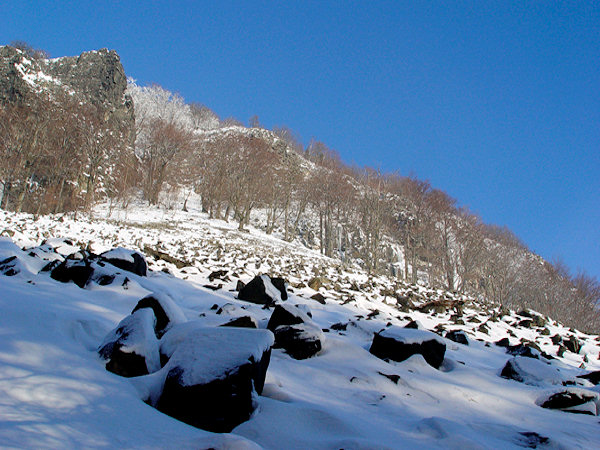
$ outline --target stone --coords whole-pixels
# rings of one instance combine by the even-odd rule
[[[510,346],[510,342],[508,338],[506,337],[495,342],[496,347],[497,346],[504,347],[508,348]]]
[[[290,356],[295,359],[300,360],[309,358],[317,354],[322,348],[322,342],[324,338],[321,330],[316,325],[309,323],[301,323],[303,324],[285,325],[277,327],[274,332],[275,338],[275,343],[274,348],[281,348]]]
[[[560,367],[554,365],[548,361],[520,356],[515,356],[507,361],[500,374],[501,377],[517,381],[529,385],[536,386],[561,385],[568,381],[568,377],[562,373]]]
[[[281,299],[281,300],[285,300],[284,301],[288,299],[288,295],[286,290],[286,286],[288,285],[287,281],[283,278],[279,277],[270,277],[270,280],[274,287],[278,289],[280,291]]]
[[[573,413],[593,415],[598,415],[598,404],[600,404],[600,395],[595,392],[587,390],[575,388],[569,388],[538,400],[538,404],[543,408],[556,409],[567,412]]]
[[[147,276],[147,264],[144,256],[138,252],[118,247],[101,254],[100,257],[105,261],[112,265],[121,269],[135,274],[141,276]]]
[[[539,349],[534,347],[531,343],[523,343],[515,345],[508,346],[506,352],[511,355],[516,356],[521,356],[530,358],[539,359],[541,353]]]
[[[258,325],[255,319],[249,316],[243,316],[232,320],[219,326],[226,327],[232,327],[253,328],[258,328]]]
[[[324,296],[321,293],[317,292],[310,297],[311,299],[316,301],[321,304],[325,305],[326,304],[326,300]]]
[[[320,290],[319,289],[322,285],[322,279],[319,277],[314,277],[310,279],[307,286],[316,291]]]
[[[132,314],[141,309],[148,308],[152,310],[156,318],[155,331],[157,337],[161,336],[171,327],[175,324],[185,322],[186,318],[180,308],[167,296],[163,294],[154,293],[140,299],[132,311]]]
[[[238,292],[238,299],[258,304],[271,305],[277,300],[283,300],[281,291],[274,286],[271,282],[271,280],[267,274],[255,277]],[[287,293],[286,295],[285,294],[287,300]]]
[[[448,339],[455,342],[465,345],[469,345],[468,339],[466,334],[464,331],[460,330],[451,330],[453,331],[448,331],[445,336]]]
[[[166,333],[161,341],[160,351],[169,359],[163,370],[167,373],[162,391],[156,405],[158,410],[190,425],[209,431],[222,433],[229,432],[241,423],[249,419],[254,410],[253,395],[262,393],[273,342],[273,335],[270,331],[245,328],[223,327],[204,327],[198,322],[188,322],[174,327]]]
[[[292,325],[306,323],[311,323],[311,320],[306,313],[302,311],[296,306],[285,304],[287,305],[276,305],[267,325],[267,329],[268,329],[274,332],[279,326],[286,325]]]
[[[107,370],[124,377],[132,377],[145,375],[161,369],[158,341],[155,335],[154,330],[156,319],[151,309],[143,309],[133,313],[122,320],[115,329],[109,332],[98,349],[98,353],[106,362],[105,366]]]
[[[78,287],[83,288],[86,286],[94,271],[89,260],[85,259],[78,260],[74,259],[66,259],[53,268],[50,273],[51,278],[57,281],[65,283],[74,282]]]
[[[577,376],[577,378],[580,378],[585,379],[591,382],[592,384],[596,385],[600,384],[600,370],[596,371],[594,371],[586,374]]]
[[[441,366],[445,356],[446,346],[442,339],[434,333],[425,330],[401,328],[396,326],[392,326],[375,334],[369,352],[381,359],[387,359],[399,362],[403,361],[416,354],[421,354],[429,365],[437,369]]]
[[[569,339],[563,341],[563,344],[566,349],[571,352],[576,354],[580,354],[579,353],[581,349],[581,344],[578,339],[574,336],[570,336]]]

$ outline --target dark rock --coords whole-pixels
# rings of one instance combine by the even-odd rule
[[[223,284],[219,283],[221,284],[214,286],[216,285],[210,285],[206,284],[202,286],[204,287],[211,290],[215,291],[220,290],[223,286]]]
[[[404,328],[411,329],[416,329],[423,330],[424,328],[421,323],[415,320],[411,320],[410,322],[405,325],[404,324]]]
[[[554,345],[558,345],[558,344],[562,343],[563,339],[562,338],[559,334],[555,334],[555,335],[551,337],[551,340]]]
[[[505,337],[495,342],[496,347],[497,346],[504,347],[508,348],[510,346],[510,342],[508,338]]]
[[[580,354],[579,353],[581,349],[581,344],[578,339],[574,336],[570,336],[569,339],[563,341],[563,345],[567,348],[566,349],[573,353],[578,354]]]
[[[276,305],[266,328],[274,332],[277,327],[284,325],[292,325],[306,323],[310,323],[311,321],[307,315],[296,306],[285,304],[287,305]]]
[[[272,284],[270,278],[266,275],[264,275],[255,277],[238,292],[238,299],[258,304],[263,304],[268,305],[272,304],[277,300],[282,299],[280,291]]]
[[[269,363],[273,336],[270,331],[228,327],[205,328],[196,323],[189,322],[173,328],[165,334],[161,343],[161,351],[170,359],[165,367],[167,375],[160,397],[156,404],[157,409],[179,420],[196,427],[213,432],[228,432],[241,423],[249,419],[254,409],[252,398],[254,392],[261,394]]]
[[[326,304],[326,302],[325,297],[321,294],[317,292],[318,293],[316,293],[310,297],[312,299],[324,305]]]
[[[445,355],[446,345],[438,336],[431,332],[424,330],[391,327],[375,334],[369,352],[381,359],[387,359],[399,362],[403,361],[416,354],[421,354],[429,365],[437,369],[441,366]]]
[[[548,437],[542,436],[535,432],[520,432],[519,435],[520,435],[516,440],[518,445],[527,448],[536,448],[539,446],[544,446],[549,445],[550,441]]]
[[[346,331],[347,327],[348,324],[346,322],[345,324],[339,323],[335,323],[330,326],[330,327],[332,330],[341,331]]]
[[[550,335],[550,330],[547,328],[543,328],[541,332],[539,333],[542,335],[546,336]]]
[[[158,343],[154,331],[156,319],[152,311],[148,309],[143,309],[132,314],[123,319],[105,338],[98,351],[100,355],[106,361],[106,369],[116,374],[126,377],[140,376],[160,370],[160,360]]]
[[[577,378],[580,378],[585,379],[589,381],[593,384],[596,385],[600,384],[600,370],[598,371],[594,371],[587,374],[577,376]]]
[[[16,256],[12,256],[0,261],[0,273],[6,276],[13,276],[17,275],[21,270],[17,267],[18,261]]]
[[[170,263],[176,266],[176,268],[181,269],[187,266],[193,265],[187,261],[186,261],[173,257],[167,253],[162,251],[157,248],[153,248],[146,245],[144,248],[144,252],[148,255],[152,257],[156,260],[162,260],[166,262]],[[167,268],[163,268],[163,272],[169,273]]]
[[[185,317],[180,309],[171,299],[164,295],[154,293],[142,298],[136,305],[132,311],[132,314],[141,309],[145,308],[149,308],[153,311],[156,318],[155,333],[159,337],[174,324],[181,323],[186,321]]]
[[[518,326],[524,328],[532,328],[533,320],[529,319],[524,319],[518,322]]]
[[[381,375],[387,378],[395,384],[399,384],[398,383],[401,378],[399,375],[393,374],[386,374],[381,372],[377,372]]]
[[[520,372],[515,365],[514,359],[512,359],[507,361],[501,372],[500,376],[504,378],[514,380],[523,383],[524,379]]]
[[[287,282],[284,278],[278,277],[270,277],[271,282],[275,288],[276,288],[280,291],[281,299],[282,300],[286,300],[288,299],[288,295],[286,289]]]
[[[112,275],[104,274],[93,280],[99,285],[104,286],[105,286],[109,285],[113,283],[115,279],[115,275]]]
[[[559,357],[563,357],[564,354],[566,350],[567,350],[565,346],[561,345],[559,345],[559,347],[557,351],[557,356]]]
[[[516,356],[521,356],[531,358],[539,359],[541,352],[537,349],[533,347],[530,343],[526,344],[521,344],[516,345],[508,346],[506,352],[511,355]]]
[[[599,395],[594,392],[581,389],[569,388],[568,389],[554,394],[547,398],[542,400],[540,406],[544,408],[561,410],[567,412],[582,414],[598,415],[597,404],[599,400]]]
[[[322,342],[323,338],[322,331],[317,327],[309,323],[304,323],[293,325],[285,325],[277,327],[274,332],[275,338],[275,343],[274,348],[282,348],[289,355],[293,358],[300,360],[312,357],[322,349]]]
[[[464,345],[469,345],[468,339],[466,334],[464,331],[460,330],[453,330],[446,333],[445,337],[450,340]]]
[[[122,248],[116,248],[99,255],[103,260],[123,270],[142,276],[147,276],[147,264],[145,258],[139,253],[135,251]]]
[[[228,327],[232,327],[253,328],[258,328],[258,324],[257,324],[256,320],[249,316],[243,316],[232,320],[219,326]]]
[[[236,286],[235,290],[239,292],[240,290],[244,288],[245,284],[241,280],[237,280]]]
[[[51,271],[50,276],[57,281],[65,283],[72,281],[81,288],[84,288],[93,274],[94,270],[91,266],[90,260],[84,259],[79,260],[71,259],[66,259],[59,264]]]
[[[210,282],[213,282],[215,278],[216,279],[221,279],[226,276],[226,274],[229,272],[226,270],[217,270],[219,271],[214,271],[209,274],[208,278]]]

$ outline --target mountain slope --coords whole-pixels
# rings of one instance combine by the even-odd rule
[[[94,219],[83,216],[33,216],[0,212],[4,238],[0,243],[0,261],[16,255],[18,274],[0,276],[0,309],[2,316],[0,350],[0,394],[0,439],[7,447],[66,448],[175,448],[387,448],[410,447],[435,448],[513,448],[539,446],[553,448],[593,448],[599,445],[597,417],[541,408],[538,403],[550,393],[563,390],[562,381],[575,381],[577,375],[600,369],[598,339],[525,311],[520,315],[455,294],[368,275],[358,267],[344,266],[296,243],[290,244],[251,228],[250,232],[239,232],[236,225],[209,219],[191,204],[189,213],[135,207],[114,212],[111,220],[105,220],[106,210],[97,209]],[[263,272],[285,276],[290,281],[290,297],[285,304],[298,304],[312,312],[313,320],[326,331],[323,349],[311,359],[295,360],[280,349],[274,348],[264,390],[253,417],[226,435],[215,435],[180,423],[143,403],[143,385],[107,372],[95,351],[106,333],[133,309],[139,299],[151,292],[168,294],[190,320],[198,320],[211,327],[244,315],[253,316],[264,329],[272,311],[236,298],[235,285]],[[68,254],[83,246],[97,253],[119,246],[145,251],[151,271],[146,278],[128,273],[129,282],[102,285],[92,282],[83,289],[72,283],[59,283],[40,271],[41,260],[18,247],[37,247],[48,238],[45,255]],[[465,330],[469,346],[443,338],[447,351],[441,370],[433,369],[419,354],[402,362],[384,362],[368,352],[374,334],[390,324],[401,327],[414,319],[430,330]],[[504,365],[514,357],[492,342],[508,337],[512,345],[522,340],[536,342],[544,353],[555,356],[559,348],[550,338],[558,334],[564,340],[573,335],[583,346],[579,353],[568,351],[548,363],[523,363],[531,375],[524,383],[499,377]],[[316,293],[315,275],[319,275],[324,304],[309,297]],[[592,395],[600,390],[580,378],[579,385]],[[69,237],[71,243],[50,238]]]

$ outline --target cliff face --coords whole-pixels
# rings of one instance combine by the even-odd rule
[[[85,52],[78,56],[57,58],[51,60],[32,58],[22,51],[9,46],[0,47],[0,103],[21,101],[29,95],[47,92],[51,95],[61,89],[79,97],[84,102],[89,102],[104,109],[106,115],[112,115],[130,131],[129,139],[132,143],[134,130],[134,112],[132,99],[125,93],[127,86],[126,76],[118,54],[113,50],[103,49],[96,51]]]

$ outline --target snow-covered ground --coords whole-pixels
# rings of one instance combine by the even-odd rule
[[[296,243],[287,243],[259,231],[239,232],[235,224],[209,220],[198,211],[182,212],[133,207],[127,211],[116,211],[107,219],[108,212],[100,208],[92,216],[43,216],[36,219],[29,215],[0,212],[0,260],[17,255],[18,273],[12,276],[0,275],[0,446],[4,448],[268,448],[294,449],[455,448],[600,448],[600,417],[541,408],[538,404],[550,394],[563,389],[562,382],[600,368],[598,337],[568,329],[550,319],[541,327],[526,327],[516,312],[493,316],[500,310],[461,296],[403,283],[383,277],[370,277],[355,267],[346,267]],[[258,405],[251,419],[235,428],[230,434],[216,434],[196,429],[161,413],[142,401],[139,384],[106,371],[97,351],[105,336],[150,292],[170,296],[189,320],[198,320],[212,327],[249,314],[264,329],[272,312],[262,306],[235,299],[237,280],[247,282],[260,273],[284,276],[290,283],[290,297],[285,304],[297,304],[311,312],[313,321],[324,330],[323,349],[311,359],[294,360],[279,348],[273,350],[263,393],[256,399]],[[69,238],[73,245],[51,240],[47,255],[66,255],[85,247],[97,254],[119,246],[146,253],[150,269],[147,277],[127,273],[130,282],[105,285],[91,283],[83,289],[72,283],[59,283],[40,270],[46,263],[20,249],[36,247],[49,238]],[[434,369],[418,354],[402,362],[385,362],[368,353],[374,334],[389,325],[403,326],[413,319],[429,330],[465,330],[470,345],[463,345],[441,337],[447,350],[441,370]],[[550,339],[558,333],[565,339],[573,335],[583,344],[580,353],[567,352],[548,363],[522,363],[532,376],[522,383],[500,377],[501,370],[513,356],[492,342],[508,337],[512,345],[524,340],[535,342],[543,352],[556,357],[558,347]],[[418,307],[435,300],[464,304],[459,321],[455,309],[433,311]],[[312,299],[315,275],[320,276],[320,292],[326,304]],[[600,392],[599,388],[578,380],[588,392]],[[409,308],[401,307],[401,298],[413,302]],[[219,269],[227,272],[213,277],[208,276]],[[47,246],[36,250],[38,257]]]

